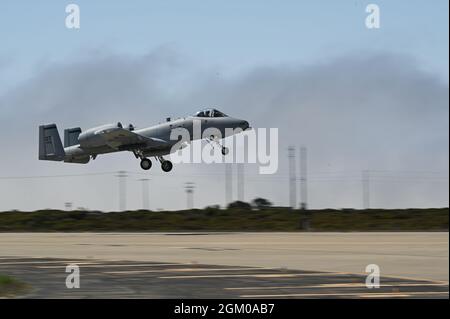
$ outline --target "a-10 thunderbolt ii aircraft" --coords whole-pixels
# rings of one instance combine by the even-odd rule
[[[214,128],[221,132],[220,136],[210,136],[206,138],[209,142],[214,142],[220,146],[223,155],[228,154],[228,149],[218,143],[218,138],[226,137],[231,128],[234,135],[240,129],[245,130],[250,128],[247,121],[230,117],[215,109],[208,109],[197,112],[195,115],[173,120],[167,117],[166,122],[146,128],[136,130],[132,124],[124,128],[121,123],[104,125],[86,130],[83,133],[80,127],[64,130],[64,147],[62,144],[56,124],[43,125],[39,126],[39,160],[60,161],[84,164],[102,154],[124,151],[134,152],[135,157],[141,160],[140,165],[142,169],[148,170],[153,166],[149,157],[155,157],[160,163],[163,171],[168,172],[172,170],[173,164],[162,157],[180,149],[172,147],[180,140],[171,140],[171,132],[182,129],[188,133],[190,141],[205,138],[202,133],[209,128]],[[194,123],[200,124],[201,134],[194,136]]]

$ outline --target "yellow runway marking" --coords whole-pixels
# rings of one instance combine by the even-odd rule
[[[264,270],[264,268],[249,268],[245,269],[239,268],[172,268],[174,269],[148,270],[141,270],[119,271],[110,271],[104,272],[102,273],[109,274],[135,274],[144,273],[165,272],[205,272],[228,271],[232,271],[253,270]]]
[[[398,280],[422,281],[428,283],[432,283],[447,284],[448,286],[449,282],[447,281],[437,280],[433,280],[425,278],[412,277],[395,275],[388,275],[384,276],[385,279]],[[365,277],[368,275],[365,273],[356,273],[346,272],[342,272],[340,273],[355,276],[360,276]],[[305,271],[310,271],[307,269],[302,269]]]
[[[0,262],[0,266],[3,265],[12,265],[31,264],[29,265],[38,264],[58,264],[65,265],[70,264],[85,265],[89,265],[98,264],[95,262],[91,262],[71,261],[22,261],[20,262]]]
[[[273,294],[261,295],[263,294],[255,295],[240,295],[241,298],[278,298],[301,297],[306,297],[304,298],[313,297],[349,297],[372,298],[377,298],[408,297],[416,295],[448,295],[450,292],[414,292],[392,293],[387,292],[383,293],[321,293],[315,293],[293,294]]]
[[[233,287],[225,288],[225,290],[266,290],[289,289],[296,289],[329,288],[366,288],[366,285],[363,283],[343,283],[339,284],[329,284],[309,285],[299,286],[301,285],[293,286],[285,286],[263,287],[265,286],[257,287]],[[381,284],[380,287],[413,287],[432,286],[430,287],[437,286],[447,286],[447,283],[400,283],[398,284]]]
[[[106,264],[101,264],[93,263],[91,264],[86,262],[84,268],[101,268],[112,267],[110,268],[117,267],[148,267],[165,266],[169,266],[188,265],[192,265],[192,263],[186,264],[167,263],[155,264],[114,264],[110,265]],[[49,269],[55,268],[59,268],[62,266],[38,266],[38,268]],[[82,263],[78,264],[81,265]]]
[[[189,279],[212,278],[226,278],[224,277],[231,278],[235,277],[237,278],[242,277],[265,278],[280,278],[287,277],[285,278],[295,277],[318,276],[323,276],[338,275],[342,273],[312,273],[302,274],[292,273],[284,274],[276,273],[274,274],[233,274],[211,275],[190,275],[182,276],[184,275],[178,276],[164,276],[158,278],[165,279]]]
[[[398,297],[402,297],[402,294],[406,295],[405,297],[417,296],[417,295],[421,296],[422,295],[447,295],[450,293],[448,292],[406,292],[402,293],[369,293],[363,294],[359,297],[364,298],[387,298]]]

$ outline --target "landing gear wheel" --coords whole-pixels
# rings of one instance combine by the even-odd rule
[[[140,165],[143,170],[148,170],[152,167],[152,163],[150,159],[145,158],[141,160]]]
[[[172,170],[173,166],[172,162],[171,162],[167,160],[166,160],[161,163],[161,167],[164,172],[170,172]]]
[[[228,154],[229,153],[229,149],[226,147],[222,147],[221,152],[223,156],[224,154],[224,156]]]

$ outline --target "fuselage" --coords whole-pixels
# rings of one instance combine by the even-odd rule
[[[189,116],[189,117],[172,120],[169,119],[165,122],[149,127],[132,131],[135,133],[148,138],[164,141],[164,145],[160,145],[156,147],[140,147],[145,156],[161,156],[170,154],[175,144],[179,142],[181,136],[190,141],[205,138],[223,138],[236,133],[236,129],[241,131],[250,128],[247,121],[229,117],[207,117]],[[84,158],[88,160],[92,156],[120,151],[130,151],[130,148],[114,148],[105,143],[102,133],[106,130],[113,130],[118,126],[114,124],[109,124],[87,130],[79,135],[79,144],[64,148],[66,161],[72,161],[76,159]],[[203,136],[210,130],[218,132],[208,136]]]

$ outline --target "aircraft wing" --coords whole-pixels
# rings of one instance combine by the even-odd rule
[[[103,132],[101,134],[104,139],[106,144],[111,147],[116,149],[127,150],[132,150],[138,148],[148,147],[153,148],[162,148],[169,144],[165,141],[160,139],[147,137],[122,128],[116,128],[113,130],[106,130]]]

